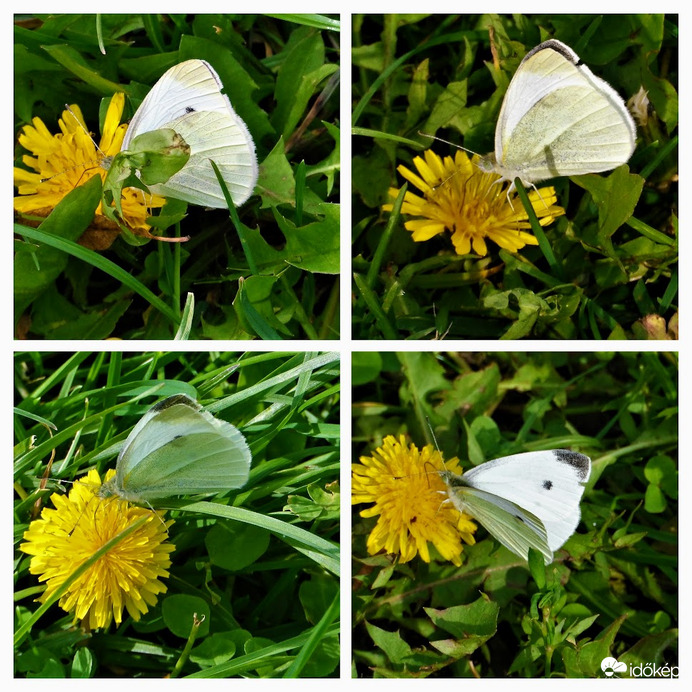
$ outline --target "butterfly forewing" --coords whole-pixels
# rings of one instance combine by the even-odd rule
[[[223,87],[217,74],[206,61],[194,59],[182,62],[169,69],[155,84],[144,99],[131,121],[123,142],[123,149],[127,149],[131,141],[137,134],[158,129],[178,118],[192,112],[208,111],[229,112],[235,113],[227,96],[220,91]]]
[[[495,142],[496,154],[501,155],[505,152],[505,145],[521,121],[535,105],[542,102],[549,94],[554,93],[557,85],[560,89],[582,85],[583,82],[574,64],[566,58],[562,60],[555,60],[552,51],[544,49],[540,50],[534,49],[525,56],[516,72],[520,77],[511,81],[504,98],[497,124]]]

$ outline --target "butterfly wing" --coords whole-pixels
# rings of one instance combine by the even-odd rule
[[[163,128],[171,128],[181,135],[190,148],[190,159],[182,171],[172,177],[165,186],[153,186],[153,191],[172,196],[194,204],[220,208],[226,207],[226,202],[208,159],[214,160],[221,172],[236,207],[242,204],[251,196],[257,181],[258,171],[254,142],[244,122],[235,112],[227,96],[221,92],[223,86],[218,75],[206,61],[194,59],[183,62],[168,70],[153,87],[133,117],[125,136],[122,148],[126,150],[134,137],[141,133]]]
[[[554,552],[573,534],[580,519],[579,505],[584,489],[584,485],[590,476],[591,464],[588,456],[566,450],[551,450],[512,455],[484,463],[463,474],[463,478],[468,485],[514,504],[536,516],[545,528],[549,548]]]
[[[115,487],[121,496],[132,501],[148,501],[173,495],[219,492],[243,486],[247,482],[251,461],[251,453],[241,432],[229,423],[215,418],[186,395],[175,395],[164,400],[149,410],[133,429],[124,445],[117,462]]]
[[[505,96],[496,128],[495,145],[495,160],[506,179],[520,178],[528,183],[555,177],[607,171],[627,162],[635,149],[636,127],[621,97],[608,83],[594,75],[568,46],[556,40],[549,40],[539,45],[526,55],[511,81]]]
[[[543,554],[546,564],[553,561],[553,553],[548,544],[547,532],[541,521],[537,516],[516,504],[501,497],[492,495],[476,488],[468,486],[463,479],[467,474],[459,476],[449,473],[442,473],[443,478],[447,486],[449,497],[458,510],[466,513],[478,520],[498,541],[514,553],[527,560],[529,548],[534,548]]]

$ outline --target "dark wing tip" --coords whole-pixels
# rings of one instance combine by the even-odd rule
[[[196,401],[184,394],[175,394],[159,402],[151,408],[151,412],[159,412],[168,409],[175,405],[182,404],[187,406],[196,410],[200,410],[201,406]]]
[[[585,482],[590,475],[591,461],[589,457],[580,453],[567,450],[554,450],[554,454],[559,461],[570,465],[577,471],[580,482]]]

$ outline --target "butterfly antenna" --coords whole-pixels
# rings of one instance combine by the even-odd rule
[[[441,452],[438,443],[432,426],[430,420],[428,416],[426,416],[426,421],[428,428],[430,438],[431,437],[435,447],[438,453],[441,457]],[[430,464],[433,468],[433,472],[439,475],[440,471],[433,466],[430,462],[426,462],[426,464]]]
[[[475,152],[462,146],[448,140],[420,131],[417,132],[421,136],[427,137],[444,143],[462,150],[474,155],[477,155],[477,152]]]
[[[437,451],[441,454],[441,451],[438,444],[434,431],[429,418],[430,417],[426,416],[426,421],[430,435]]]
[[[70,531],[68,535],[71,537],[73,533],[79,524],[87,509],[89,505],[96,496],[94,493],[91,498],[87,501],[79,515],[74,525]],[[97,508],[98,510],[98,505]]]
[[[76,170],[85,167],[82,175],[88,171],[98,166],[107,170],[109,169],[114,156],[108,156],[102,151],[97,143],[68,104],[65,104],[65,109],[71,114],[75,121],[92,142],[97,152],[101,155],[100,159],[93,162],[95,166],[87,167],[87,164],[81,164],[73,166],[48,177],[40,179],[41,183],[47,182],[58,176],[62,175],[69,171]],[[81,179],[81,175],[75,186],[79,186]]]
[[[53,449],[49,460],[46,466],[46,469],[41,479],[38,490],[44,490],[50,477],[50,471],[56,455],[55,449]],[[35,519],[41,511],[43,496],[40,496],[33,505],[31,512],[32,519]],[[53,437],[50,427],[46,426],[50,437]]]
[[[79,126],[89,138],[90,138],[96,149],[103,157],[105,159],[112,159],[112,157],[107,157],[105,153],[101,150],[99,146],[92,136],[88,129],[84,126],[80,120],[71,108],[69,104],[65,104],[65,108],[73,117]]]
[[[450,180],[458,174],[458,170],[455,170],[454,172],[442,180],[431,188],[433,192],[435,192],[442,187]]]
[[[418,132],[419,135],[440,141],[454,147],[462,150],[473,155],[477,155],[477,152],[475,152],[462,146],[447,140],[419,131]],[[458,174],[458,169],[447,177],[432,187],[432,190],[435,191],[447,183],[447,182]],[[477,163],[472,162],[475,167],[480,169]]]
[[[442,458],[442,454],[437,441],[434,431],[430,422],[429,417],[426,416],[426,421],[428,425],[429,432],[433,440],[436,449]],[[440,503],[440,508],[437,509],[439,511],[445,503],[452,502],[448,495],[446,491],[442,490],[440,493],[447,495],[444,500]],[[442,472],[437,469],[433,467],[433,472],[441,477]]]
[[[418,132],[419,135],[439,141],[460,149],[470,154],[477,155],[477,152],[475,152],[462,146],[445,139],[419,131]],[[510,196],[510,195],[516,188],[515,184],[512,180],[507,192],[507,200],[512,210],[515,211]],[[538,194],[547,211],[548,207],[540,194],[539,190],[534,183],[530,183],[530,185]],[[455,174],[452,174],[433,188],[435,190],[445,184]],[[491,184],[503,183],[503,179],[501,178]]]

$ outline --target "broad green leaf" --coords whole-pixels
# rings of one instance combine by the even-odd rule
[[[15,319],[19,318],[27,307],[44,291],[50,286],[66,267],[69,257],[66,253],[45,245],[41,245],[30,252],[19,252],[15,255],[14,268],[14,285]],[[101,193],[101,180],[99,176],[94,176],[83,185],[76,188],[63,198],[47,218],[40,224],[39,229],[45,233],[70,240],[77,240],[89,226],[93,220],[95,211],[99,204]]]
[[[133,187],[148,192],[147,186],[166,182],[188,162],[190,154],[190,148],[180,135],[171,129],[162,129],[144,133],[134,138],[130,149],[118,153],[111,162],[103,186],[103,200],[102,209],[106,217],[118,224],[124,230],[128,230],[123,226],[122,195],[124,188]]]

